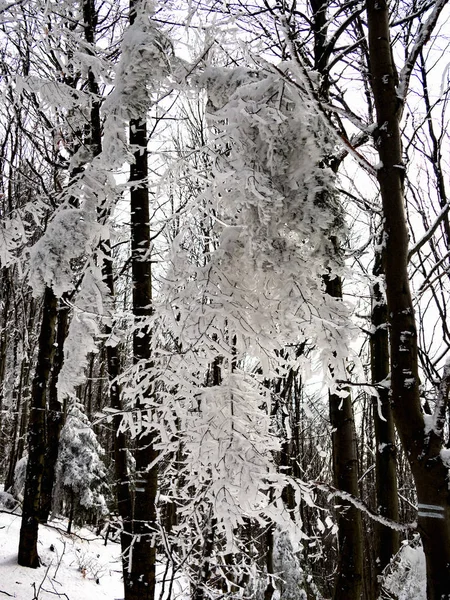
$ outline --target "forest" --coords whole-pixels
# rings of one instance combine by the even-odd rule
[[[450,6],[443,0],[0,0],[0,509],[19,503],[21,518],[18,565],[39,569],[39,527],[63,517],[69,534],[81,526],[116,532],[121,547],[124,600],[162,600],[159,564],[164,565],[164,598],[174,598],[173,579],[182,573],[190,600],[450,600],[450,329],[449,110],[450,92]]]

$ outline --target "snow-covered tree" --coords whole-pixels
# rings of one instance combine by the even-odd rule
[[[93,521],[107,513],[106,497],[108,493],[106,468],[102,459],[104,452],[100,445],[89,421],[79,403],[75,402],[69,409],[66,421],[61,433],[56,475],[56,484],[55,488],[56,504],[61,506],[63,503],[70,506],[70,514],[69,531],[73,519],[82,523],[87,519]]]

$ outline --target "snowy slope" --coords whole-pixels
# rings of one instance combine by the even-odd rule
[[[37,570],[20,567],[17,563],[17,553],[21,520],[21,516],[0,512],[0,600],[6,600],[10,597],[22,600],[48,600],[58,598],[66,600],[120,600],[124,598],[121,569],[120,546],[112,541],[105,547],[103,539],[95,536],[92,531],[85,529],[77,530],[75,535],[67,535],[64,530],[65,524],[61,521],[52,521],[49,526],[40,526],[39,541],[39,552],[43,565]],[[170,600],[184,600],[189,597],[182,592],[181,582],[177,581],[173,586]],[[161,564],[158,572],[162,580],[164,568]],[[165,594],[164,599],[169,600]]]

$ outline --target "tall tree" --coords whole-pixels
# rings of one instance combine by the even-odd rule
[[[412,70],[420,48],[429,37],[446,1],[437,2],[431,14],[419,30],[418,38],[399,80],[392,52],[389,21],[390,17],[389,4],[384,1],[367,0],[367,10],[371,84],[373,92],[378,126],[375,133],[376,142],[381,161],[377,174],[383,206],[385,255],[384,260],[390,339],[391,395],[395,424],[408,459],[417,489],[419,530],[426,558],[427,572],[427,600],[444,600],[450,597],[450,501],[448,483],[448,469],[442,459],[444,419],[450,384],[450,373],[445,369],[433,421],[426,423],[420,402],[417,331],[408,273],[408,235],[404,207],[404,181],[405,169],[403,161],[400,124],[404,99]]]
[[[379,278],[383,272],[381,255],[378,251],[375,258],[374,274],[377,278],[372,287],[371,293],[372,307],[371,316],[372,330],[370,340],[371,374],[372,381],[376,386],[377,395],[372,398],[372,406],[375,431],[376,495],[376,504],[379,514],[395,522],[399,521],[397,473],[395,429],[388,383],[390,371],[389,349],[388,313],[385,297]],[[395,529],[376,522],[375,527],[375,568],[378,585],[380,581],[380,577],[392,558],[399,551],[399,532]]]
[[[143,383],[139,379],[147,379],[143,393],[139,395],[133,410],[139,411],[144,419],[146,414],[148,422],[152,422],[152,401],[155,395],[155,381],[147,376],[152,369],[152,332],[149,320],[153,313],[152,298],[152,278],[149,191],[147,110],[145,106],[141,113],[130,120],[129,131],[130,145],[133,151],[133,161],[130,167],[131,256],[132,276],[132,309],[135,320],[135,330],[133,336],[133,360],[137,368],[138,385]],[[134,453],[136,463],[133,512],[131,523],[131,541],[128,560],[129,567],[125,579],[126,600],[154,600],[156,584],[156,496],[158,488],[158,469],[156,464],[155,435],[151,432],[142,432],[136,439]],[[131,0],[130,5],[130,27],[134,25],[139,18],[143,23],[151,17],[146,11],[145,3],[138,0]]]
[[[26,567],[37,568],[40,564],[37,547],[40,510],[40,498],[46,448],[45,439],[45,420],[47,391],[54,350],[55,327],[57,315],[57,300],[52,290],[47,288],[43,304],[43,312],[39,340],[37,364],[32,386],[28,436],[28,456],[25,491],[23,504],[18,557],[19,564]]]
[[[336,488],[350,494],[355,498],[359,496],[358,479],[358,459],[356,430],[350,389],[343,388],[339,393],[330,392],[329,397],[329,411],[332,436],[333,481]],[[360,600],[363,588],[363,535],[361,513],[352,503],[338,499],[338,561],[333,598],[337,600]],[[316,95],[320,102],[328,103],[331,83],[328,65],[335,41],[328,41],[328,12],[329,0],[311,0],[312,22],[314,41],[314,68],[320,73],[321,81]],[[341,275],[325,276],[326,290],[329,295],[342,301],[343,295]],[[334,171],[338,170],[342,157],[328,157]],[[337,256],[341,258],[342,252],[337,240],[333,240],[334,250]],[[301,60],[298,54],[296,59]]]

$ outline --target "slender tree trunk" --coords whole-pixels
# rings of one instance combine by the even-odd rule
[[[41,487],[40,522],[47,523],[52,507],[52,499],[55,476],[56,465],[58,457],[60,435],[64,422],[64,412],[63,407],[58,397],[57,381],[64,362],[64,343],[67,336],[69,315],[69,307],[65,303],[60,301],[59,303],[57,328],[56,337],[56,347],[50,381],[48,397],[48,408],[46,422],[46,448],[44,469]]]
[[[147,184],[147,128],[145,120],[130,122],[130,145],[140,148],[135,155],[135,163],[131,167],[130,182],[139,181],[131,190],[132,269],[133,289],[133,311],[138,329],[133,338],[133,356],[135,363],[143,362],[143,369],[147,370],[152,366],[150,326],[144,322],[152,313],[152,287],[150,253],[149,200]],[[141,434],[137,439],[135,447],[136,477],[134,509],[132,525],[133,543],[131,562],[131,571],[129,575],[129,592],[125,600],[153,600],[155,592],[155,570],[156,550],[154,538],[156,519],[156,500],[158,472],[155,465],[150,467],[156,458],[153,434]],[[148,410],[150,420],[152,415],[143,400],[138,401],[136,409],[144,413]],[[154,390],[149,389],[147,393],[149,400]]]
[[[191,595],[193,600],[204,600],[210,596],[207,591],[207,587],[212,571],[212,562],[215,545],[215,532],[217,524],[217,520],[213,515],[214,511],[210,509],[210,514],[206,520],[203,531],[203,543],[200,542],[196,548],[199,556],[198,574]],[[206,379],[206,386],[219,387],[222,382],[222,367],[223,357],[217,357],[210,366]],[[201,405],[199,410],[201,411]]]
[[[13,422],[11,436],[11,444],[10,448],[7,472],[4,485],[4,489],[7,491],[13,488],[14,480],[15,467],[17,463],[17,453],[19,430],[21,399],[21,391],[23,383],[24,369],[24,358],[22,356],[18,377],[12,391]],[[20,337],[17,329],[13,338],[13,363],[12,365],[13,373],[16,373],[18,366],[18,350]]]
[[[203,534],[203,546],[199,548],[200,556],[199,571],[197,580],[191,594],[191,600],[206,600],[209,596],[206,588],[211,576],[211,560],[214,550],[215,534],[216,520],[210,516],[210,517],[205,524],[205,528]]]
[[[150,225],[148,181],[148,150],[147,115],[145,114],[139,119],[131,119],[129,128],[130,146],[135,149],[134,162],[130,168],[131,252],[133,293],[132,301],[136,330],[133,336],[133,357],[135,364],[142,364],[142,371],[147,374],[152,365],[152,334],[150,325],[146,322],[152,314],[152,283]],[[156,561],[156,497],[158,485],[158,470],[155,464],[157,453],[154,447],[154,434],[144,433],[137,438],[135,448],[136,473],[134,507],[132,526],[132,549],[130,549],[130,566],[126,584],[126,600],[154,600],[155,595],[156,577],[155,565]],[[136,409],[151,419],[151,410],[146,405],[146,400],[150,400],[155,391],[150,383],[145,397],[137,400]],[[132,0],[130,4],[130,25],[135,21],[135,7],[137,3]]]
[[[337,521],[338,525],[338,540],[339,548],[338,563],[333,600],[360,600],[363,588],[363,535],[361,514],[359,510],[347,501],[339,498],[339,505]],[[349,391],[344,398],[334,394],[329,394],[329,409],[332,432],[333,474],[335,487],[357,498],[359,494],[358,481],[358,462],[356,433],[351,396]],[[327,281],[327,293],[334,298],[342,298],[342,285],[339,276]]]
[[[20,565],[37,569],[40,563],[37,548],[41,486],[44,468],[46,446],[45,441],[45,425],[46,395],[48,382],[53,359],[55,328],[57,313],[57,300],[51,288],[46,288],[44,295],[43,313],[39,341],[38,355],[36,371],[32,386],[32,395],[28,434],[28,459],[19,546],[18,561]]]
[[[3,267],[1,270],[1,274],[2,296],[0,301],[2,309],[2,322],[0,330],[0,434],[3,438],[3,413],[4,395],[5,373],[7,358],[7,350],[9,342],[9,333],[8,322],[9,310],[12,292],[12,288],[9,268]],[[3,463],[5,447],[3,445],[0,451],[0,464]]]
[[[119,515],[122,521],[121,542],[122,562],[126,600],[131,592],[127,589],[131,582],[128,575],[131,566],[129,561],[130,555],[130,546],[132,539],[131,523],[132,523],[133,508],[127,457],[128,447],[126,433],[121,429],[122,413],[121,387],[118,380],[120,373],[120,348],[116,345],[106,345],[107,370],[109,383],[109,392],[110,406],[117,412],[113,419],[114,443],[114,465],[117,507]],[[103,276],[113,300],[114,298],[114,289],[113,266],[109,243],[103,246],[104,257]],[[108,325],[105,329],[106,336],[112,333],[112,328]]]
[[[109,384],[109,399],[110,405],[117,413],[113,419],[114,441],[114,465],[117,506],[119,515],[122,521],[121,544],[123,573],[125,585],[125,595],[128,600],[132,591],[128,588],[131,583],[129,576],[131,565],[130,561],[131,527],[133,508],[130,486],[127,456],[128,446],[126,434],[120,427],[122,418],[122,413],[121,387],[119,382],[120,368],[120,346],[108,344],[105,348],[106,358],[106,366]],[[100,153],[102,148],[102,138],[100,112],[100,103],[92,101],[89,129],[87,140],[94,157]],[[95,0],[84,0],[83,7],[86,40],[92,47],[95,43],[95,34],[98,18]],[[109,241],[104,241],[102,245],[103,261],[102,270],[103,278],[108,288],[112,303],[114,302],[115,294],[113,263]],[[89,91],[96,97],[100,96],[98,83],[93,72],[89,69],[88,78]],[[108,337],[112,332],[112,326],[106,325],[105,333]],[[100,211],[99,218],[103,222],[109,215]]]
[[[394,521],[398,521],[399,515],[397,480],[397,471],[395,430],[388,384],[390,370],[389,355],[388,314],[384,295],[378,282],[372,288],[372,320],[373,331],[370,342],[371,356],[371,377],[374,384],[383,384],[377,389],[378,395],[372,398],[376,451],[375,455],[376,473],[376,503],[379,514]],[[376,522],[374,526],[375,530],[375,570],[378,584],[379,577],[392,558],[399,551],[399,532]],[[374,275],[382,274],[381,256],[377,254]],[[376,584],[376,594],[380,587]]]
[[[333,600],[361,600],[363,589],[364,562],[363,557],[363,531],[360,511],[348,502],[340,499],[337,519],[338,527],[338,563],[333,596]],[[333,479],[336,488],[350,494],[356,498],[359,496],[357,443],[351,395],[349,390],[344,398],[334,394],[329,394],[329,412],[332,429]],[[330,82],[328,64],[330,53],[327,40],[328,26],[327,11],[329,0],[310,0],[313,17],[312,27],[314,35],[314,67],[322,76],[320,89],[318,91],[319,98],[328,100]],[[333,277],[325,277],[326,291],[331,297],[342,299],[342,282],[339,276]],[[332,169],[336,172],[340,164],[340,160],[333,160]],[[336,254],[340,252],[337,240],[333,240]]]
[[[404,210],[404,172],[399,121],[402,107],[397,95],[397,76],[390,44],[388,3],[383,0],[367,0],[367,9],[371,71],[371,82],[376,108],[378,127],[376,138],[381,167],[377,171],[383,205],[384,225],[386,290],[390,329],[391,377],[391,394],[395,423],[401,442],[409,461],[416,486],[419,506],[418,525],[426,558],[427,574],[427,600],[447,600],[450,596],[450,504],[448,481],[448,471],[441,459],[443,421],[448,393],[448,383],[442,393],[441,404],[444,411],[437,414],[436,427],[427,434],[419,396],[418,355],[417,333],[407,269],[408,253],[408,233]]]

